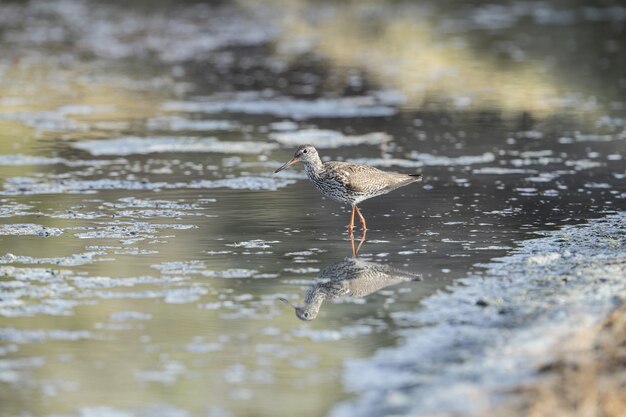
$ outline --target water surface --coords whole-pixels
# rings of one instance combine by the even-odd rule
[[[403,337],[400,327],[422,325],[417,322],[398,324],[392,316],[420,309],[420,302],[538,233],[605,215],[624,207],[624,130],[623,7],[536,4],[534,9],[514,2],[503,6],[376,3],[323,8],[314,13],[305,4],[173,5],[167,2],[154,6],[57,1],[1,4],[0,161],[0,415],[323,416],[339,402],[353,397],[342,381],[346,360],[370,358],[379,348],[397,345]],[[390,170],[423,173],[425,181],[361,204],[370,229],[358,259],[422,279],[401,281],[365,296],[328,298],[313,321],[302,321],[280,299],[302,304],[312,286],[325,283],[322,271],[350,257],[347,208],[320,196],[297,167],[272,175],[302,141],[316,144],[323,158],[358,161]],[[568,39],[567,47],[554,48],[559,39]]]

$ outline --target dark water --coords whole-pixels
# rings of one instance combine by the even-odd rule
[[[392,3],[311,7],[299,2],[230,5],[172,4],[120,6],[62,1],[0,4],[1,57],[0,62],[0,265],[0,415],[158,416],[323,415],[337,402],[349,397],[341,382],[344,360],[369,357],[379,348],[396,344],[400,336],[390,314],[418,309],[421,300],[538,233],[624,209],[625,101],[623,37],[626,9],[616,4],[508,3],[502,6],[447,2],[439,5]],[[324,158],[359,161],[390,170],[423,173],[425,181],[361,204],[370,229],[359,258],[406,276],[421,274],[421,281],[380,281],[382,289],[365,297],[327,298],[314,321],[302,322],[280,298],[301,304],[322,270],[351,256],[347,209],[319,196],[298,167],[272,175],[302,142],[314,143]]]

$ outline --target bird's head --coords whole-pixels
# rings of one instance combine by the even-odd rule
[[[293,304],[284,298],[279,298],[280,301],[295,309],[294,310],[297,318],[304,321],[309,321],[314,320],[317,316],[319,312],[319,305],[310,304],[306,304],[302,306],[297,306]]]
[[[277,173],[285,169],[291,165],[297,162],[302,162],[305,164],[309,163],[313,163],[319,160],[319,156],[316,149],[311,145],[300,145],[296,150],[292,159],[273,172]]]

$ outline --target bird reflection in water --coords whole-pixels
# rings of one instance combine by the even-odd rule
[[[321,272],[319,277],[320,281],[311,286],[307,292],[303,304],[297,306],[292,304],[284,298],[279,298],[282,302],[294,308],[296,316],[302,320],[309,321],[316,318],[323,303],[327,299],[339,299],[351,297],[356,298],[362,298],[379,291],[387,287],[411,281],[422,281],[422,275],[399,270],[383,264],[365,261],[355,257],[348,257],[343,260],[325,267]]]
[[[355,241],[353,233],[349,236],[351,243],[352,250],[352,254],[355,258],[357,256],[362,246],[366,239],[366,230],[364,229],[359,240],[358,245],[355,246]]]

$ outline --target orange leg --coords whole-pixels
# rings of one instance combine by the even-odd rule
[[[351,216],[350,222],[348,226],[349,234],[349,236],[353,237],[354,220],[355,208],[357,207],[353,206]]]
[[[367,229],[365,220],[359,209],[355,205],[356,213],[358,214],[361,224],[363,231],[366,231]]]

